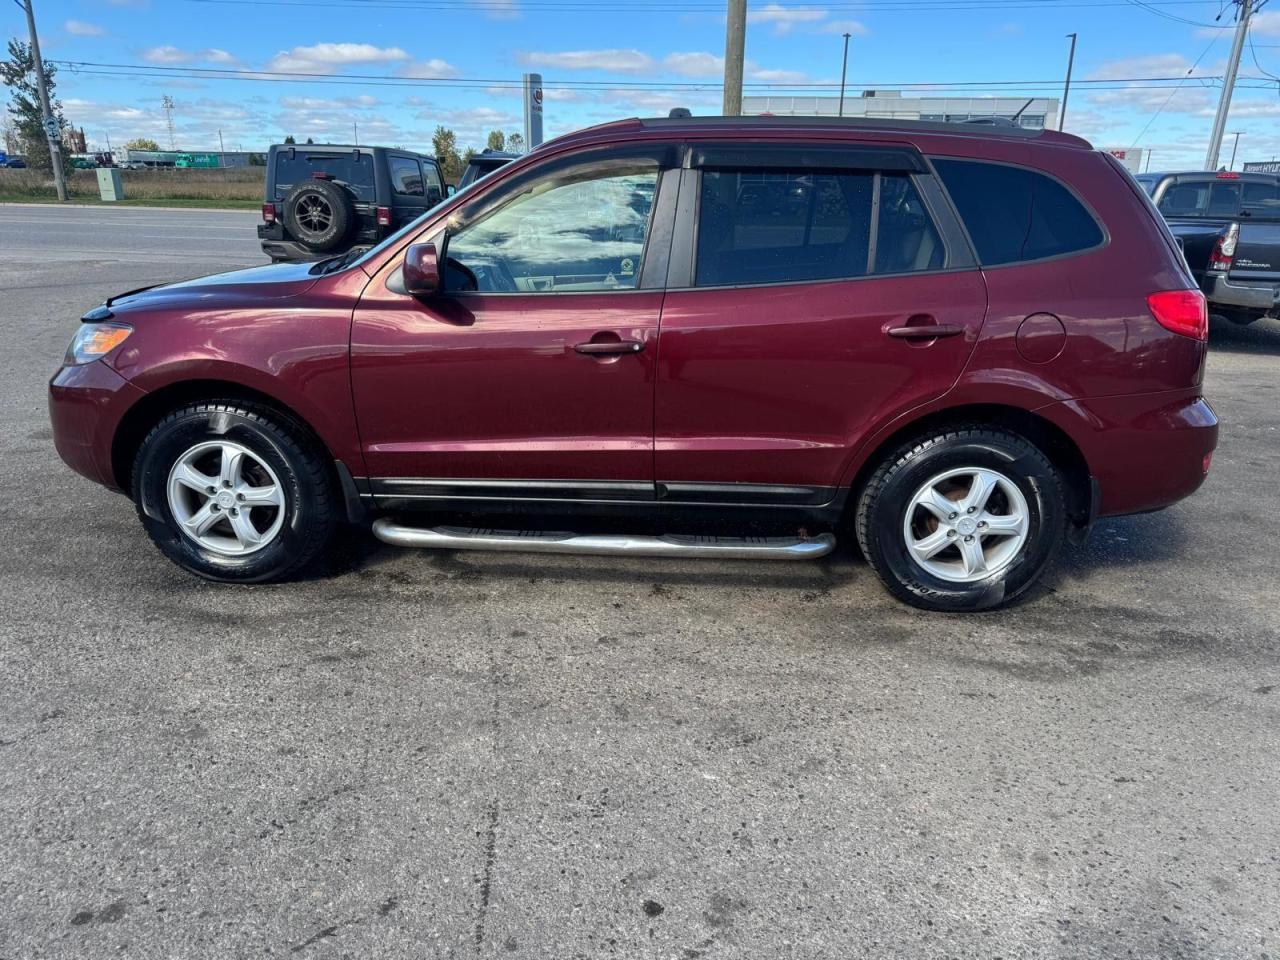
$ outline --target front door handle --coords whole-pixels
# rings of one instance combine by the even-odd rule
[[[954,324],[922,324],[916,325],[901,326],[889,328],[886,332],[888,336],[901,339],[934,339],[959,335],[963,333],[965,329],[962,325]]]
[[[611,340],[607,341],[593,341],[577,344],[574,348],[577,353],[587,355],[612,355],[633,354],[641,352],[645,345],[644,341],[636,340]]]

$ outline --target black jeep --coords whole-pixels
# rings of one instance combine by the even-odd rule
[[[325,259],[357,247],[370,247],[445,198],[446,189],[440,166],[433,157],[393,148],[370,146],[276,144],[269,148],[262,219],[257,231],[264,251],[274,261],[307,261]]]

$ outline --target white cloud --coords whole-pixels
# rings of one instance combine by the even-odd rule
[[[151,48],[143,52],[142,56],[147,62],[165,65],[186,64],[199,62],[229,65],[237,63],[237,59],[227,51],[216,48],[209,48],[201,50],[186,50],[170,45],[164,45]]]
[[[655,62],[649,55],[633,49],[602,49],[558,52],[533,52],[521,53],[518,58],[525,65],[542,68],[552,68],[574,70],[594,70],[623,73],[642,73],[652,71]]]
[[[746,65],[745,74],[746,79],[763,83],[790,84],[797,84],[806,83],[809,79],[808,75],[801,71],[778,69],[766,69],[755,66],[752,62],[748,61]]]
[[[98,25],[84,21],[73,19],[67,19],[64,24],[64,28],[66,32],[75,36],[90,37],[98,37],[106,34],[106,29]]]
[[[521,16],[518,0],[473,0],[474,4],[490,19],[515,19]]]
[[[397,71],[399,75],[407,78],[424,79],[451,77],[457,75],[459,71],[455,66],[440,58],[432,58],[407,65]]]
[[[676,52],[666,56],[663,61],[664,68],[685,77],[723,77],[724,58],[708,52]]]
[[[410,59],[409,54],[399,47],[380,48],[371,44],[343,42],[339,43],[323,43],[307,46],[298,46],[286,51],[278,52],[268,63],[266,69],[275,72],[331,74],[346,66],[405,61]]]
[[[823,9],[807,7],[785,7],[776,3],[769,3],[759,10],[748,11],[748,23],[767,23],[773,25],[773,32],[777,35],[788,34],[797,24],[810,24],[825,20],[828,12]]]
[[[282,97],[279,102],[282,107],[293,110],[323,110],[335,111],[359,109],[370,109],[379,105],[380,101],[375,97],[367,95],[343,97],[330,99],[317,97],[295,96]]]
[[[1280,11],[1267,11],[1253,15],[1251,19],[1250,32],[1257,36],[1280,37]]]
[[[831,34],[841,34],[848,33],[855,37],[866,36],[870,31],[861,21],[846,19],[825,22],[821,28],[821,32]]]

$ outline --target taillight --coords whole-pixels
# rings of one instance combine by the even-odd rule
[[[276,211],[274,203],[263,203],[261,210],[262,218],[264,222],[269,224],[276,222]]]
[[[1231,269],[1239,237],[1239,223],[1232,223],[1217,239],[1208,264],[1209,269],[1226,272]]]
[[[379,226],[391,226],[391,211],[389,207],[383,206],[378,206],[376,212],[376,221]]]
[[[1207,302],[1201,290],[1183,289],[1153,293],[1147,297],[1148,306],[1155,319],[1165,328],[1177,334],[1200,340],[1208,340],[1208,319]]]

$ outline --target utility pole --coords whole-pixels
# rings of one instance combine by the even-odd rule
[[[845,96],[845,90],[847,70],[848,51],[851,34],[847,32],[843,34],[844,44],[840,90],[838,113],[838,117],[843,117],[843,108]]]
[[[745,48],[746,14],[747,0],[728,0],[728,12],[726,34],[723,97],[723,115],[728,116],[740,116],[742,111],[742,90]]]
[[[60,137],[61,133],[59,124],[52,114],[43,62],[40,50],[32,0],[18,0],[19,5],[24,9],[28,22],[30,41],[30,48],[42,113],[42,120],[49,147],[57,197],[60,202],[68,200],[61,152]]]
[[[358,125],[356,121],[353,121],[353,145],[359,146],[358,133]]]
[[[1223,138],[1244,45],[1246,39],[1253,10],[1253,0],[1235,0],[1239,5],[1237,26],[1224,78],[1222,90],[1211,134],[1205,165],[1206,170],[1213,170],[1217,168]]]
[[[222,132],[219,128],[218,132],[220,148],[220,167],[226,167],[225,158],[225,149]]]
[[[1233,148],[1230,162],[1228,166],[1228,170],[1233,170],[1238,148],[1239,140],[1242,133],[1240,130],[1233,133],[1234,139]]]
[[[173,112],[176,105],[173,99],[170,95],[166,94],[162,96],[162,107],[166,114],[167,126],[171,151],[176,150],[175,131],[173,121]]]
[[[1061,132],[1064,128],[1067,105],[1070,89],[1077,38],[1077,33],[1072,33],[1067,35],[1071,40],[1068,64],[1063,96],[1060,112],[1058,128]]]

